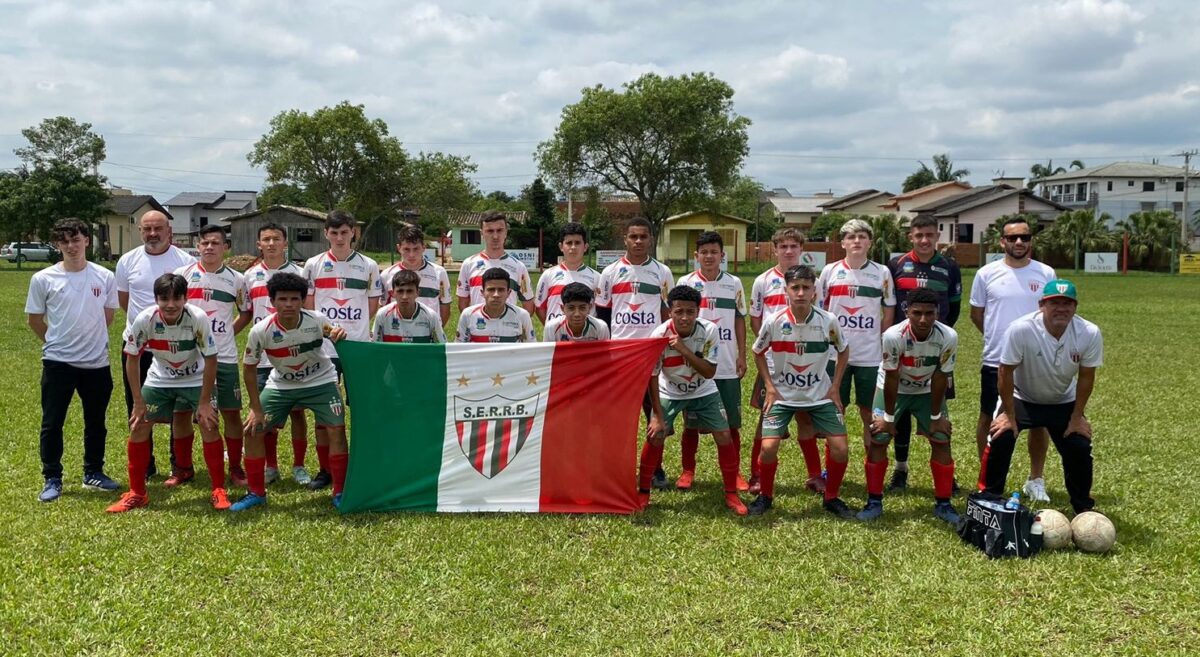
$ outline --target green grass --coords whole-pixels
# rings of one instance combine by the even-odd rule
[[[801,487],[804,465],[794,444],[784,448],[776,510],[766,519],[738,520],[722,511],[714,449],[703,445],[696,490],[656,495],[652,509],[637,517],[397,514],[338,517],[324,495],[278,483],[267,510],[234,517],[209,510],[205,481],[170,493],[154,482],[151,509],[113,518],[102,512],[110,497],[80,490],[81,424],[77,404],[68,420],[65,465],[70,478],[61,501],[41,506],[37,434],[40,421],[37,346],[21,312],[30,274],[0,267],[0,345],[9,362],[0,400],[0,491],[8,504],[0,512],[0,653],[9,654],[157,655],[394,654],[852,654],[856,655],[1195,654],[1200,648],[1200,513],[1192,500],[1198,460],[1191,443],[1200,368],[1194,325],[1200,314],[1200,280],[1150,275],[1107,277],[1079,275],[1083,314],[1103,328],[1108,350],[1090,413],[1096,432],[1096,498],[1118,527],[1119,546],[1107,556],[1049,552],[1029,561],[990,562],[931,517],[929,470],[915,466],[910,492],[888,498],[885,519],[871,526],[833,521]],[[960,480],[972,481],[978,466],[973,443],[980,337],[963,315],[958,399],[951,403]],[[124,481],[123,406],[118,380],[109,418],[108,472]],[[1048,482],[1056,508],[1067,508],[1058,456],[1051,451]],[[861,465],[851,465],[844,497],[855,506],[863,500]],[[1026,473],[1027,457],[1019,447],[1010,486]],[[669,442],[667,469],[678,473],[678,442]],[[913,464],[924,463],[927,447],[914,442]],[[852,438],[853,463],[863,455]]]

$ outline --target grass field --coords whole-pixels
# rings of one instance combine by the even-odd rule
[[[36,436],[40,420],[38,346],[21,313],[30,273],[0,269],[0,352],[7,357],[5,384],[0,394],[0,492],[7,504],[0,511],[0,654],[130,655],[655,654],[760,654],[989,655],[1196,654],[1200,649],[1200,514],[1191,497],[1200,460],[1190,447],[1200,371],[1195,325],[1200,315],[1200,280],[1150,275],[1122,277],[1078,276],[1082,314],[1102,326],[1107,348],[1090,414],[1095,429],[1096,499],[1118,528],[1119,544],[1111,554],[1047,553],[1028,561],[989,562],[932,517],[926,446],[913,442],[913,484],[907,494],[888,497],[885,519],[871,526],[834,521],[802,487],[803,461],[793,444],[783,450],[776,510],[765,519],[745,520],[728,516],[719,502],[719,476],[711,443],[702,447],[697,487],[691,492],[658,494],[650,511],[635,517],[397,514],[338,517],[325,494],[302,492],[288,480],[276,485],[267,511],[235,516],[210,511],[205,482],[168,493],[157,479],[151,486],[152,509],[113,518],[102,512],[110,497],[80,490],[81,426],[77,403],[67,424],[65,496],[49,506],[35,501],[41,482]],[[973,441],[981,338],[964,316],[960,321],[959,398],[951,404],[960,481],[972,481],[978,468]],[[125,481],[123,413],[119,376],[109,418],[108,473]],[[863,503],[861,449],[852,438],[852,461],[843,495],[853,507]],[[1047,471],[1053,506],[1067,510],[1059,458],[1052,451]],[[1010,487],[1026,473],[1027,455],[1018,447]],[[668,443],[667,472],[678,473],[678,443]]]

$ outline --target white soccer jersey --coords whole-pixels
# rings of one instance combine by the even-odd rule
[[[482,274],[488,269],[498,267],[508,272],[511,282],[512,290],[507,300],[510,305],[518,305],[533,298],[531,277],[525,265],[507,252],[498,258],[491,258],[481,252],[465,259],[462,264],[457,284],[457,296],[469,298],[469,305],[484,303]]]
[[[702,377],[684,358],[678,351],[668,345],[660,357],[657,369],[659,388],[659,393],[662,398],[674,400],[696,399],[719,392],[714,380]],[[715,325],[707,320],[697,318],[691,334],[684,338],[684,342],[691,351],[704,360],[717,365],[721,348]],[[673,322],[669,320],[655,328],[650,337],[669,337],[676,335]]]
[[[426,260],[421,268],[412,270],[419,275],[418,301],[440,318],[440,306],[451,304],[452,298],[448,274],[444,267]],[[383,291],[383,299],[381,303],[390,303],[394,301],[392,284],[395,273],[408,269],[401,262],[385,268],[381,274],[381,283]]]
[[[832,402],[828,397],[831,382],[826,370],[829,362],[836,360],[833,350],[840,352],[847,348],[835,316],[814,306],[806,319],[798,321],[789,307],[766,317],[752,348],[756,354],[765,354],[770,365],[770,377],[780,395],[780,404],[795,408],[814,407]]]
[[[372,335],[373,341],[393,343],[445,343],[446,339],[438,313],[419,303],[415,304],[415,312],[410,318],[406,318],[400,313],[396,303],[392,302],[380,309],[374,320]]]
[[[1015,396],[1025,401],[1042,404],[1062,404],[1075,401],[1077,375],[1080,367],[1100,367],[1103,361],[1103,341],[1099,328],[1093,323],[1076,315],[1061,337],[1055,339],[1046,328],[1041,310],[1018,319],[1009,327],[1004,337],[1000,362],[1005,365],[1017,365],[1014,374]]]
[[[537,342],[530,314],[522,308],[506,303],[504,312],[494,318],[489,316],[484,310],[484,304],[480,303],[472,306],[463,311],[459,318],[457,334],[458,342],[490,343]]]
[[[672,273],[665,265],[650,257],[643,263],[635,266],[625,256],[605,267],[600,277],[599,291],[596,298],[596,306],[612,309],[610,328],[613,339],[645,338],[650,336],[662,321],[662,313],[668,292],[674,286]]]
[[[937,370],[949,376],[953,372],[956,359],[957,335],[953,328],[935,321],[930,333],[924,341],[917,340],[910,327],[910,322],[906,319],[884,331],[882,342],[883,355],[877,380],[877,388],[883,388],[886,372],[899,371],[898,393],[906,395],[926,394],[931,391],[932,376]]]
[[[332,362],[322,348],[327,333],[333,328],[333,324],[324,316],[313,311],[303,310],[297,328],[286,330],[279,321],[277,314],[273,314],[258,323],[250,330],[243,356],[243,363],[256,365],[265,360],[273,367],[265,387],[277,389],[299,389],[337,382],[337,374]]]
[[[751,317],[765,318],[786,308],[788,303],[784,273],[776,266],[757,276],[752,284],[751,293],[751,299],[749,313]]]
[[[209,317],[211,331],[218,348],[218,362],[232,364],[238,363],[238,351],[233,326],[239,313],[251,309],[243,275],[224,265],[213,271],[208,271],[198,262],[177,269],[175,273],[185,278],[188,283],[187,301],[204,311]]]
[[[737,379],[738,348],[735,329],[737,322],[743,322],[746,311],[745,293],[740,278],[722,271],[714,280],[705,279],[698,270],[680,278],[677,284],[692,287],[701,293],[702,298],[699,316],[715,325],[721,348],[715,379]]]
[[[245,281],[252,313],[251,327],[275,312],[275,308],[271,304],[267,284],[276,273],[289,273],[305,277],[304,269],[293,261],[285,260],[278,269],[271,269],[260,259],[246,270],[243,276]],[[264,359],[257,365],[263,368],[270,367],[269,362]]]
[[[144,246],[137,247],[121,256],[115,269],[115,280],[117,291],[127,293],[128,297],[126,312],[126,327],[130,326],[135,318],[145,309],[156,305],[153,290],[154,283],[161,275],[174,272],[178,268],[196,261],[194,257],[179,248],[172,245],[163,254],[153,255],[147,253]]]
[[[982,364],[996,368],[1000,361],[1003,332],[1016,320],[1039,309],[1038,303],[1046,283],[1056,278],[1055,270],[1045,264],[1031,260],[1025,267],[1011,268],[1002,259],[982,266],[976,273],[969,298],[970,306],[984,309],[984,322]]]
[[[25,308],[26,314],[43,314],[47,327],[42,353],[43,359],[90,369],[106,368],[109,364],[108,340],[109,332],[104,310],[119,308],[116,285],[113,273],[102,266],[89,262],[80,272],[66,272],[60,262],[35,273],[30,281]]]
[[[887,267],[869,260],[861,267],[853,268],[844,259],[824,267],[817,282],[818,304],[836,317],[850,351],[848,364],[853,366],[876,367],[882,358],[881,343],[883,308],[896,306],[895,290],[891,275]]]
[[[610,334],[607,324],[591,316],[586,317],[586,323],[582,332],[576,335],[571,332],[566,317],[561,315],[554,319],[548,320],[544,328],[544,334],[543,341],[551,342],[564,341],[593,341],[610,339]]]
[[[536,307],[544,311],[547,325],[554,319],[562,316],[562,302],[560,297],[563,287],[571,283],[580,283],[589,287],[598,296],[600,274],[589,266],[583,265],[578,269],[569,269],[562,265],[556,265],[544,272],[539,279],[534,298]]]
[[[202,309],[186,303],[178,320],[173,324],[166,322],[157,306],[145,308],[125,331],[123,352],[128,355],[139,356],[148,349],[154,356],[143,385],[164,388],[201,386],[205,357],[218,355],[217,347],[211,332],[208,316]]]
[[[342,328],[346,331],[346,339],[354,341],[370,341],[370,329],[369,298],[379,298],[382,294],[378,266],[373,260],[354,250],[346,260],[339,260],[329,252],[310,258],[304,266],[305,276],[310,282],[310,293],[313,297],[315,309],[326,317],[335,326]],[[330,342],[325,345],[325,354],[332,358],[338,357],[334,345]]]

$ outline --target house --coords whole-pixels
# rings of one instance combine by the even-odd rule
[[[834,212],[870,216],[878,216],[889,211],[883,207],[894,196],[889,192],[872,189],[862,189],[840,197],[835,198],[819,205],[824,213],[830,213]]]
[[[460,262],[472,255],[479,253],[482,249],[481,219],[490,212],[450,211],[446,217],[446,224],[451,235],[450,255],[455,262]],[[525,223],[529,214],[524,211],[504,212],[508,220],[509,225]]]
[[[1127,218],[1132,213],[1169,209],[1179,215],[1183,214],[1184,182],[1184,168],[1133,162],[1116,162],[1103,165],[1075,170],[1031,181],[1041,196],[1072,209],[1095,209],[1112,217],[1114,223]],[[1188,173],[1189,185],[1188,216],[1194,216],[1200,209],[1200,181],[1195,181],[1200,172],[1192,171]]]
[[[937,220],[940,233],[938,243],[983,243],[987,229],[1001,216],[1024,213],[1039,216],[1043,225],[1054,221],[1058,214],[1069,208],[1039,196],[1022,185],[1022,180],[998,178],[993,180],[993,185],[976,187],[911,208],[914,217],[930,216]]]
[[[896,214],[898,219],[910,219],[915,216],[912,209],[960,193],[971,188],[971,184],[957,181],[936,183],[894,196],[881,206],[886,212]]]
[[[211,223],[223,222],[234,216],[243,214],[257,210],[257,191],[226,191],[224,192],[183,192],[164,203],[172,216],[172,230],[178,234],[194,233],[200,228]]]
[[[671,263],[686,263],[690,269],[696,247],[696,240],[700,233],[706,231],[715,231],[722,237],[727,258],[730,263],[736,262],[744,251],[748,226],[754,225],[754,221],[730,215],[708,211],[692,211],[675,215],[665,219],[657,242],[656,257],[661,261]]]
[[[237,255],[258,255],[257,241],[258,229],[265,224],[274,223],[284,228],[288,243],[288,259],[302,261],[324,252],[328,248],[323,233],[326,212],[301,207],[278,205],[273,205],[268,207],[224,218],[228,222],[232,246],[231,253]]]
[[[107,257],[117,257],[144,244],[140,235],[140,219],[146,213],[154,210],[165,213],[170,219],[170,213],[151,195],[134,195],[130,190],[122,188],[112,188],[106,206],[106,212],[96,221],[97,230],[92,243],[97,251]]]
[[[832,201],[834,197],[831,192],[819,193],[812,196],[792,196],[786,189],[778,188],[764,194],[767,200],[781,218],[782,223],[804,229],[810,227],[814,220],[823,213],[822,204]]]

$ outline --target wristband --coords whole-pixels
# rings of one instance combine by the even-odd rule
[[[889,413],[884,412],[883,417],[884,421],[890,423],[894,423],[895,419],[894,415]]]
[[[934,415],[929,416],[931,421],[936,421],[942,419],[942,413],[938,413]]]

